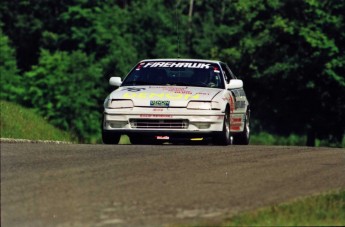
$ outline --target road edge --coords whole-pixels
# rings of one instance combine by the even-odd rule
[[[72,142],[62,141],[45,140],[36,140],[22,139],[6,138],[0,138],[0,143],[34,143],[51,144],[73,144]]]

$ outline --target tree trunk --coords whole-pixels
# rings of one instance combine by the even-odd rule
[[[309,129],[308,127],[307,134],[307,139],[306,146],[313,147],[315,147],[315,141],[316,137],[314,129],[311,126]]]

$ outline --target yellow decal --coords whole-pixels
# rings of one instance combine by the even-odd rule
[[[123,98],[131,99],[136,97],[136,94],[134,93],[125,93],[123,96]]]
[[[168,93],[167,95],[166,93],[166,98],[171,99],[182,99],[183,98],[183,94],[175,93]]]
[[[191,94],[186,94],[184,98],[185,98],[186,101],[188,98],[195,99],[199,99],[200,95],[198,94],[192,96]]]
[[[158,93],[150,93],[150,97],[149,95],[150,98],[155,98],[155,97],[163,99],[164,97],[164,93],[156,94]]]

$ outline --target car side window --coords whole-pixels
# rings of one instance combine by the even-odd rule
[[[236,78],[233,74],[229,68],[225,63],[221,63],[221,66],[223,70],[222,69],[226,82],[229,83],[231,79],[236,79]]]
[[[226,64],[227,69],[230,74],[232,79],[237,79],[237,78]]]

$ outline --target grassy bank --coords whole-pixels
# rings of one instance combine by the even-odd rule
[[[225,222],[222,226],[345,226],[345,190],[341,191],[322,195],[314,196],[288,203],[261,209],[256,211],[238,215],[233,217]]]
[[[250,142],[251,145],[273,145],[294,146],[304,146],[306,145],[307,137],[304,135],[291,134],[288,136],[280,136],[268,133],[269,132],[260,132],[258,133],[252,132]],[[316,139],[315,144],[316,147],[345,147],[345,134],[342,141],[343,142],[338,143],[330,142],[326,140],[322,140]]]
[[[48,140],[67,141],[72,142],[73,138],[68,133],[58,129],[49,124],[48,122],[34,112],[33,110],[25,108],[19,105],[0,100],[0,111],[1,115],[0,120],[1,138],[14,138],[19,139],[42,140]]]

